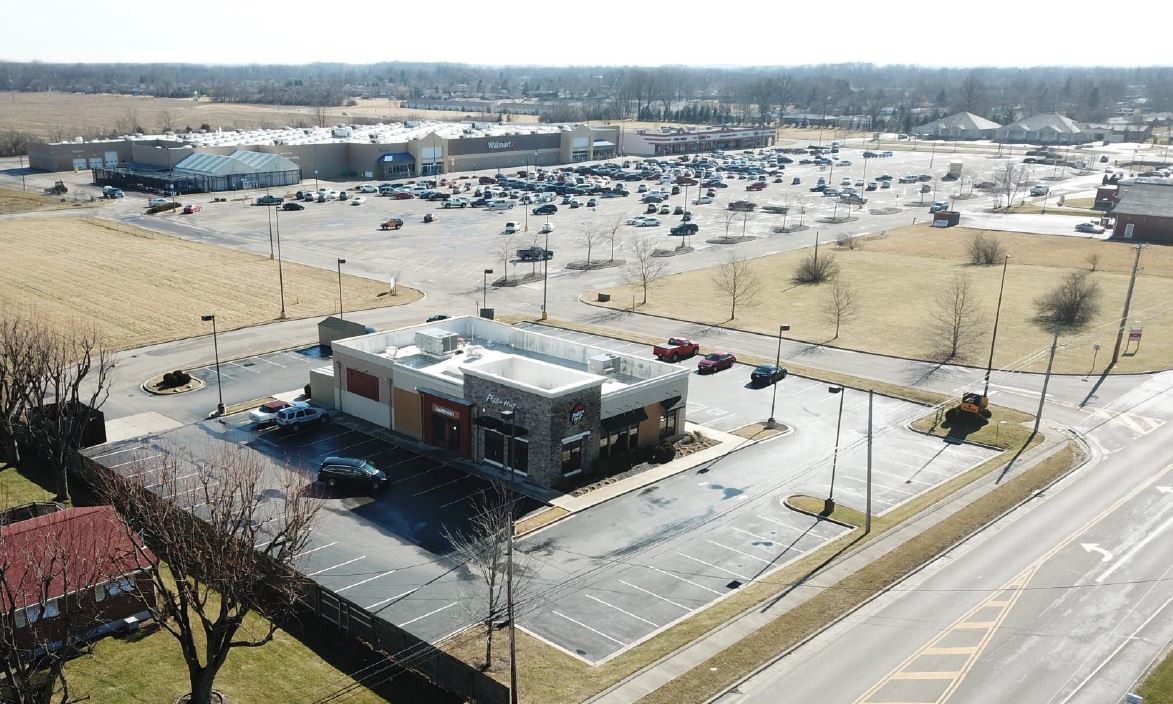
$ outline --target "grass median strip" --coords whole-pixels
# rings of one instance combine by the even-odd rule
[[[681,701],[703,701],[731,685],[819,630],[932,559],[942,551],[956,544],[1067,472],[1080,460],[1080,450],[1070,441],[1056,453],[937,524],[900,545],[882,557],[795,607],[753,634],[639,700],[640,704],[674,704]]]
[[[1137,691],[1143,698],[1145,704],[1173,704],[1173,651],[1169,651],[1163,661],[1153,668]]]

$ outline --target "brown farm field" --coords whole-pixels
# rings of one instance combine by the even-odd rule
[[[56,210],[80,208],[95,208],[103,206],[105,201],[93,200],[79,196],[75,200],[75,194],[71,193],[61,196],[47,195],[35,190],[24,191],[4,188],[0,188],[0,215],[12,214],[46,210]]]
[[[95,130],[110,131],[131,117],[147,132],[161,132],[163,123],[168,120],[178,131],[188,126],[197,131],[204,122],[213,128],[252,128],[318,124],[318,109],[314,107],[223,103],[201,100],[106,94],[0,92],[0,130],[21,130],[43,139],[62,137],[66,139],[86,135]],[[356,106],[325,108],[322,115],[323,123],[328,125],[348,122],[353,117],[390,121],[409,119],[459,120],[465,117],[464,113],[400,108],[400,101],[383,99],[361,99]],[[510,118],[518,122],[536,122],[536,116],[515,115]]]
[[[983,322],[982,331],[964,350],[962,362],[981,366],[986,362],[1002,267],[973,266],[968,262],[966,243],[975,230],[964,228],[934,229],[924,225],[889,231],[885,237],[867,240],[859,250],[845,252],[829,243],[820,246],[820,256],[835,257],[843,280],[853,288],[860,305],[855,319],[843,323],[838,340],[823,311],[831,285],[796,285],[789,281],[797,263],[810,253],[810,249],[752,259],[752,267],[763,285],[752,306],[739,305],[737,318],[729,321],[729,298],[714,285],[712,268],[665,277],[652,288],[642,312],[776,335],[778,323],[790,323],[792,339],[908,358],[934,359],[934,342],[929,330],[932,312],[941,309],[941,293],[956,272],[970,275]],[[1010,256],[994,366],[1043,372],[1053,331],[1035,320],[1034,300],[1056,286],[1070,271],[1089,270],[1088,255],[1100,256],[1093,278],[1103,291],[1100,314],[1081,332],[1063,334],[1055,365],[1056,372],[1089,373],[1096,343],[1102,347],[1096,359],[1096,371],[1102,370],[1110,359],[1135,251],[1127,244],[1072,237],[1009,233],[986,234],[998,238]],[[1173,247],[1150,246],[1144,251],[1129,320],[1143,324],[1142,344],[1121,356],[1114,372],[1135,372],[1173,368]],[[631,286],[611,290],[613,308],[623,308],[634,292]]]
[[[0,305],[20,307],[61,329],[82,322],[96,324],[114,346],[121,349],[208,333],[207,324],[200,321],[200,314],[215,313],[220,331],[277,320],[280,312],[277,263],[264,256],[184,240],[97,218],[43,217],[0,221],[0,297]],[[337,280],[335,272],[287,262],[283,265],[287,317],[296,318],[329,314],[337,309]],[[400,286],[393,297],[385,283],[344,274],[343,281],[347,311],[411,303],[423,296],[419,291]]]

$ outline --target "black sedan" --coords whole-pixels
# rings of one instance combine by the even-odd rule
[[[556,205],[551,203],[547,203],[539,206],[533,209],[532,212],[535,215],[540,215],[553,214],[557,213],[558,209]]]
[[[751,385],[759,387],[766,386],[776,383],[784,379],[787,374],[787,370],[783,367],[772,364],[765,364],[757,367],[751,372],[750,381]]]
[[[333,456],[322,459],[318,474],[318,481],[331,488],[346,486],[368,488],[374,491],[380,491],[386,489],[389,485],[389,481],[385,473],[366,460]]]
[[[304,210],[304,206],[300,203],[294,202],[287,202],[282,205],[282,210],[287,211],[297,211]]]

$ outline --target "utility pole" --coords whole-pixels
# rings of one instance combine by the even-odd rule
[[[1039,404],[1032,434],[1038,433],[1042,416],[1054,359],[1056,355],[1060,326],[1056,323],[1054,335],[1049,357],[1048,363],[1040,396]]]
[[[866,498],[865,521],[865,534],[871,532],[872,512],[872,451],[873,429],[873,392],[870,388],[868,391],[868,418],[866,464]]]
[[[1131,301],[1138,272],[1141,253],[1145,245],[1139,244],[1134,247],[1136,250],[1136,254],[1122,314],[1112,357],[1112,365],[1117,362],[1121,349]]]
[[[1009,259],[1009,255],[1005,255],[998,298],[997,302],[995,319],[993,327],[990,352],[984,382],[984,387],[983,396],[988,398],[990,379],[993,361],[1002,301],[1006,274]]]

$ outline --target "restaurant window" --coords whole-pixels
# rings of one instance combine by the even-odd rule
[[[661,437],[670,437],[677,434],[677,411],[666,411],[661,415],[660,422],[660,429],[659,433]]]
[[[346,368],[346,387],[349,392],[375,401],[379,401],[379,390],[378,377],[352,368]]]
[[[638,448],[638,423],[632,425],[616,429],[600,438],[600,456],[607,457],[618,455]]]
[[[504,452],[507,440],[507,436],[495,430],[484,429],[484,461],[501,467],[505,466]],[[512,469],[522,474],[528,474],[528,440],[514,437],[512,451],[509,458],[509,464]]]
[[[582,437],[571,441],[564,441],[562,445],[561,460],[561,469],[563,476],[569,476],[577,473],[582,470]]]

